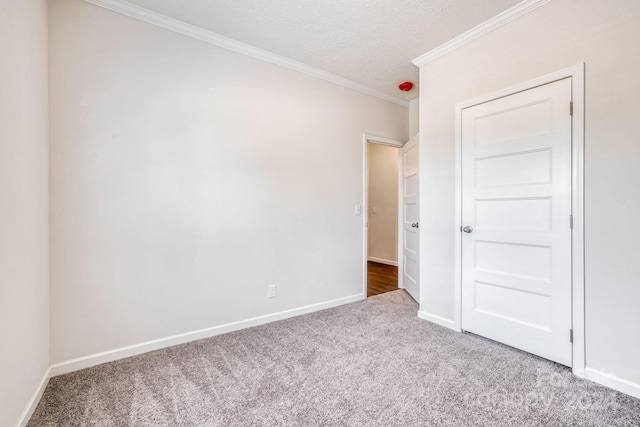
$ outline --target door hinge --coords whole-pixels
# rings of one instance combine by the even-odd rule
[[[570,225],[570,229],[573,229],[573,215],[570,215],[570,222],[569,220]]]
[[[569,333],[570,337],[568,338],[570,338],[570,342],[573,343],[573,329],[570,329],[570,335]]]
[[[573,113],[573,102],[570,102],[570,106],[569,111],[570,109],[570,114],[572,117]]]

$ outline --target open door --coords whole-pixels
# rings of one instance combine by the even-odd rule
[[[401,261],[402,265],[402,287],[419,303],[419,185],[418,162],[418,133],[401,148],[402,174],[402,243]]]

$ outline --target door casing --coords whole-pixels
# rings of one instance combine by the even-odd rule
[[[461,332],[462,290],[462,243],[460,229],[462,225],[462,110],[475,105],[567,78],[571,78],[573,110],[572,123],[572,153],[571,157],[573,234],[572,239],[572,325],[573,332],[572,353],[572,368],[574,375],[585,377],[585,335],[584,282],[584,63],[568,68],[456,104],[455,109],[455,226],[454,233],[455,255],[455,272],[454,316],[453,329]]]

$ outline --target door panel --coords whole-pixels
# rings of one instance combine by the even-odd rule
[[[419,188],[418,161],[418,134],[404,145],[402,149],[403,179],[403,249],[402,258],[403,268],[402,287],[417,301],[419,301]]]
[[[565,79],[468,108],[462,110],[462,225],[472,227],[462,234],[462,328],[563,364],[571,366],[571,345],[569,337],[571,326],[571,120],[570,112],[571,79]]]

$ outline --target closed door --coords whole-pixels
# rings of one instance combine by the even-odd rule
[[[403,288],[417,301],[419,301],[419,188],[418,161],[418,135],[416,135],[402,147],[403,183],[403,191],[402,195],[403,205],[402,226],[403,236],[402,261],[403,265],[402,284]]]
[[[571,79],[567,78],[462,110],[462,226],[462,329],[469,331],[569,366],[572,360],[571,323]]]

